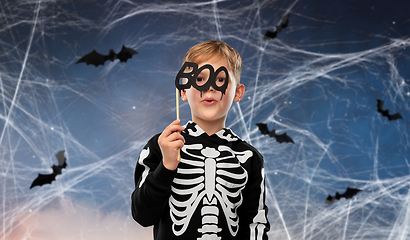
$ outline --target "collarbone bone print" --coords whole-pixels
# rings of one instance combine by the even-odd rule
[[[200,212],[202,219],[202,226],[197,230],[203,236],[197,240],[210,239],[221,239],[218,233],[222,231],[219,225],[220,213],[225,217],[227,225],[232,236],[236,236],[239,229],[239,219],[236,213],[237,208],[241,205],[243,199],[241,193],[247,182],[248,178],[247,172],[240,166],[253,156],[252,151],[248,150],[241,152],[234,151],[229,146],[219,146],[217,149],[209,147],[205,147],[201,144],[185,144],[182,149],[181,163],[178,168],[178,172],[173,182],[172,190],[172,194],[169,201],[170,211],[170,215],[173,222],[173,231],[176,236],[182,235],[186,230],[194,213],[202,201]],[[218,209],[218,202],[220,206]]]

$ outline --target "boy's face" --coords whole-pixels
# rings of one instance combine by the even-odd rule
[[[229,67],[227,60],[222,57],[215,57],[203,62],[196,62],[199,68],[207,64],[211,64],[215,70],[222,66],[227,68],[229,75],[229,83],[226,90],[226,94],[222,96],[222,91],[217,91],[211,86],[209,90],[201,92],[191,86],[189,89],[181,92],[181,96],[183,100],[188,102],[191,109],[192,119],[195,122],[202,122],[204,121],[211,122],[219,120],[225,120],[233,101],[238,102],[243,96],[245,88],[243,84],[237,84],[237,80]],[[196,80],[198,85],[205,81],[209,78],[209,71],[205,69],[198,76]],[[225,73],[222,70],[218,75],[216,79],[222,82],[225,77]]]

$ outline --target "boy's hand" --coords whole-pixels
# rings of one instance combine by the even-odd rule
[[[158,143],[162,153],[163,159],[163,164],[167,169],[172,171],[176,169],[179,163],[178,158],[177,160],[178,155],[178,151],[184,146],[185,141],[183,136],[179,132],[184,130],[184,127],[179,125],[180,121],[181,120],[177,119],[169,125],[167,126],[158,139]]]

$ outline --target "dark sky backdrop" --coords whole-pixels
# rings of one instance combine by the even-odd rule
[[[241,53],[244,65],[241,80],[246,86],[245,97],[237,104],[233,104],[226,125],[264,154],[267,179],[267,202],[272,229],[269,236],[273,239],[410,239],[410,163],[410,74],[409,70],[410,44],[410,1],[354,0],[332,1],[321,0],[277,1],[61,1],[1,0],[0,8],[0,239],[112,239],[150,239],[151,229],[143,229],[130,218],[130,196],[134,188],[134,168],[140,151],[150,137],[161,131],[176,118],[174,80],[187,49],[204,40],[217,39],[225,41]],[[103,66],[74,64],[79,58],[95,49],[105,55],[112,49],[118,53],[123,44],[140,52],[126,63],[108,62]],[[28,189],[38,173],[51,173],[51,164],[58,164],[54,154],[65,149],[68,165],[52,184]],[[277,143],[274,139],[260,134],[255,123],[266,122],[269,128],[292,137],[296,144]],[[345,192],[347,186],[363,189],[354,199],[336,201],[332,206],[323,204],[328,195]],[[290,14],[288,26],[273,40],[262,40],[266,30],[273,31],[285,13]],[[391,113],[400,112],[404,119],[391,121],[377,113],[376,99],[382,99]],[[182,102],[180,107],[182,123],[190,120],[189,106]]]

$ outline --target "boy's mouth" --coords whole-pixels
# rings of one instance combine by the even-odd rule
[[[210,97],[207,97],[203,99],[202,102],[206,105],[212,105],[216,103],[217,101],[214,99]]]

